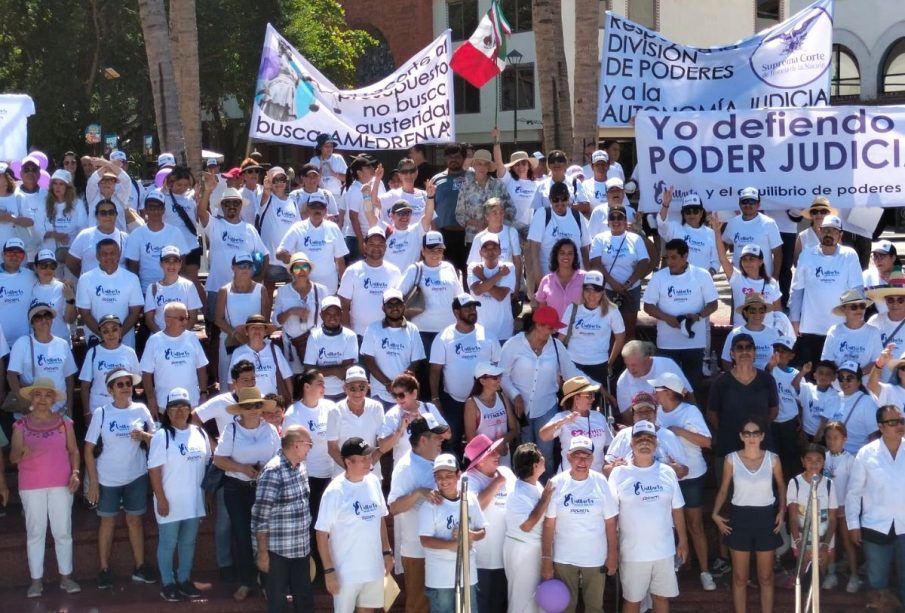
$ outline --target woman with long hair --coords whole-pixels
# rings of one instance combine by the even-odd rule
[[[580,256],[574,242],[568,238],[558,239],[551,250],[549,266],[550,272],[541,279],[535,292],[535,299],[539,308],[546,306],[552,306],[556,311],[561,318],[567,306],[576,304],[581,298],[583,291],[583,280],[586,273],[580,269]]]
[[[34,224],[34,220],[27,216],[22,214],[19,197],[15,194],[17,185],[15,173],[8,163],[0,161],[0,240],[4,245],[9,238],[17,237],[23,238],[27,228],[31,228]]]
[[[51,178],[51,185],[46,197],[45,206],[44,227],[40,229],[43,249],[48,249],[55,253],[57,262],[65,262],[71,244],[80,231],[88,226],[87,213],[84,207],[80,205],[69,171],[60,169],[54,172]],[[60,267],[58,271],[57,278],[65,280],[65,267]]]
[[[502,393],[502,369],[488,362],[478,362],[474,372],[474,382],[471,392],[464,405],[464,427],[466,444],[479,434],[483,434],[493,441],[504,439],[504,443],[500,448],[500,464],[510,467],[508,451],[510,443],[518,438],[518,422],[507,399]]]
[[[197,216],[197,203],[193,196],[193,191],[195,184],[195,179],[190,169],[186,166],[176,166],[166,179],[167,186],[164,219],[166,224],[179,229],[183,235],[185,244],[193,247],[184,257],[183,275],[191,281],[197,284],[202,252],[195,224]]]
[[[363,242],[369,225],[365,207],[373,207],[372,185],[379,195],[385,191],[381,181],[374,179],[375,173],[375,164],[371,159],[364,156],[358,156],[352,160],[346,171],[346,176],[342,196],[338,224],[344,233],[346,245],[350,253],[346,256],[348,264],[361,259],[360,246]]]

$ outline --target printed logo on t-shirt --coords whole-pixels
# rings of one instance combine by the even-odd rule
[[[365,277],[363,281],[363,288],[367,290],[373,294],[381,293],[389,287],[389,283],[386,280],[372,279],[369,277]]]
[[[829,284],[835,282],[837,278],[841,275],[841,271],[834,269],[825,268],[819,265],[815,270],[815,277],[822,282]]]
[[[189,446],[184,443],[179,443],[178,449],[181,456],[185,457],[190,461],[199,461],[205,454],[205,449],[200,446]]]
[[[519,184],[515,188],[515,195],[525,197],[532,196],[535,192],[537,188],[533,189]]]
[[[459,527],[459,522],[455,515],[449,514],[446,519],[446,526],[448,530],[453,530]]]
[[[405,350],[405,345],[400,343],[393,342],[389,337],[384,337],[381,342],[381,349],[385,351],[390,355],[398,355]]]
[[[167,348],[164,352],[164,359],[169,362],[176,364],[183,363],[191,357],[192,353],[187,350],[175,350],[171,348]]]
[[[221,235],[221,241],[226,247],[234,249],[244,249],[245,241],[244,237],[231,234],[229,230],[224,230]]]
[[[64,358],[57,356],[53,356],[42,353],[37,353],[35,358],[37,365],[48,370],[52,370],[61,366],[64,362]]]
[[[122,363],[112,362],[105,360],[99,360],[96,364],[95,370],[101,373],[109,372],[109,371],[117,369],[128,369],[126,364]]]
[[[578,317],[573,326],[575,330],[596,331],[602,330],[602,326],[598,323],[591,320],[587,320],[582,317]]]
[[[103,302],[115,302],[117,297],[121,295],[120,289],[112,288],[106,288],[102,285],[98,285],[95,289],[96,296],[101,297]]]
[[[473,359],[480,353],[481,349],[479,346],[473,345],[467,345],[463,343],[456,343],[454,346],[454,352],[456,356],[463,357],[467,359]]]
[[[352,503],[352,508],[355,515],[365,521],[370,520],[375,518],[380,508],[379,504],[375,502],[363,502],[356,500]]]
[[[699,240],[695,240],[690,233],[686,233],[683,240],[685,241],[691,251],[701,251],[706,248],[707,245],[705,241]]]
[[[556,239],[563,238],[570,238],[570,239],[574,237],[574,232],[568,229],[561,229],[558,225],[554,224],[553,231],[552,229],[551,237]]]
[[[655,501],[659,499],[661,493],[665,493],[665,488],[660,484],[658,483],[650,485],[638,481],[634,483],[633,488],[634,494],[641,497],[642,502],[649,501]]]
[[[24,295],[24,290],[5,287],[0,287],[0,299],[2,299],[4,303],[15,303],[20,301]]]
[[[597,500],[593,497],[574,497],[572,493],[568,493],[564,496],[563,503],[563,507],[569,509],[572,514],[582,514],[589,513],[591,508],[596,504]]]
[[[277,219],[286,223],[293,223],[297,220],[297,216],[293,210],[289,209],[285,209],[281,206],[276,209],[275,215]]]
[[[303,240],[303,244],[305,248],[315,250],[320,250],[326,245],[326,241],[323,239],[318,239],[314,238],[309,235],[306,235]]]
[[[330,351],[325,347],[319,349],[317,357],[317,365],[339,364],[342,360],[342,352]]]
[[[865,353],[866,349],[864,346],[853,344],[846,340],[843,340],[839,346],[839,351],[845,354],[845,358],[853,359]],[[844,360],[839,360],[840,362]]]
[[[751,235],[742,234],[741,232],[736,232],[734,236],[734,241],[733,241],[735,245],[744,245],[756,242],[756,238]]]
[[[116,435],[119,438],[129,437],[133,429],[142,429],[142,422],[138,420],[131,422],[120,422],[116,420],[110,420],[107,427],[109,432]]]
[[[693,295],[694,291],[692,288],[677,288],[671,285],[667,289],[667,297],[678,300],[686,300]]]

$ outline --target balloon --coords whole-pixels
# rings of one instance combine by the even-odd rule
[[[21,161],[17,160],[9,162],[9,166],[12,170],[16,178],[21,178]]]
[[[172,167],[160,169],[156,174],[155,179],[155,186],[160,189],[164,184],[168,175],[172,172]]]
[[[570,600],[570,595],[568,587],[562,581],[555,579],[550,579],[541,582],[536,589],[535,598],[537,604],[547,613],[560,613],[567,608]]]
[[[41,170],[46,170],[48,167],[48,158],[43,152],[35,150],[37,151],[32,151],[29,155],[35,158],[39,161],[39,166]]]
[[[39,187],[44,189],[48,189],[50,185],[51,177],[49,173],[46,170],[42,169],[40,171],[40,176],[38,182]]]

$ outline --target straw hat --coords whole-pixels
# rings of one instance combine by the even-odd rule
[[[511,154],[509,163],[504,165],[508,169],[522,161],[528,161],[532,170],[537,168],[539,163],[537,159],[524,151],[516,151]]]
[[[849,289],[842,293],[839,299],[839,304],[831,310],[833,314],[839,316],[844,316],[844,307],[851,304],[865,303],[866,307],[864,308],[870,307],[873,303],[873,301],[866,298],[858,291],[853,289]]]
[[[226,407],[227,414],[236,415],[243,415],[246,411],[251,410],[260,409],[266,411],[270,411],[276,408],[275,401],[264,399],[258,387],[242,388],[236,394],[237,402]]]
[[[571,378],[564,382],[562,389],[563,393],[563,397],[559,405],[563,407],[567,400],[578,394],[588,392],[597,392],[601,386],[593,383],[583,375]]]
[[[253,325],[263,325],[265,328],[265,337],[274,333],[279,327],[273,324],[260,314],[252,314],[246,320],[246,322],[235,327],[235,328],[238,333],[247,335],[247,327]]]
[[[900,270],[896,267],[891,274],[889,278],[887,287],[877,287],[866,291],[866,296],[875,302],[881,301],[890,296],[905,296],[905,277]]]
[[[819,196],[814,199],[809,207],[801,211],[801,216],[805,219],[811,220],[812,211],[821,210],[825,211],[829,214],[838,216],[839,213],[837,209],[831,206],[829,200],[823,196]]]
[[[66,399],[65,393],[57,388],[52,380],[49,378],[41,377],[43,378],[37,378],[31,385],[20,388],[19,393],[20,397],[27,401],[31,401],[31,394],[34,390],[43,389],[54,391],[56,401],[62,401]]]
[[[741,314],[749,307],[758,305],[765,306],[769,311],[770,305],[765,300],[761,294],[757,292],[754,292],[745,296],[744,303],[735,309],[736,313]]]

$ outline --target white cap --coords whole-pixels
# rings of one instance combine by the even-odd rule
[[[389,288],[383,292],[383,304],[395,299],[402,301],[404,301],[403,295],[401,291],[395,288]]]
[[[496,243],[497,245],[501,245],[501,241],[499,235],[491,232],[487,232],[482,235],[480,242],[481,247],[488,243]]]
[[[368,229],[366,236],[366,240],[372,236],[378,236],[382,237],[386,240],[386,231],[382,228],[378,226],[373,226]]]
[[[536,151],[531,155],[536,159],[540,161],[541,160],[545,160],[546,156],[540,151]]]
[[[894,246],[892,242],[884,239],[873,243],[871,251],[873,253],[879,253],[890,254]]]
[[[307,206],[311,206],[313,204],[321,204],[327,207],[327,199],[325,195],[319,190],[318,190],[308,195],[307,202]],[[285,172],[282,173],[285,175]]]
[[[57,262],[56,256],[54,251],[47,249],[41,249],[36,255],[35,259],[35,263],[49,261]]]
[[[593,442],[588,436],[576,436],[571,439],[569,446],[569,453],[577,451],[584,451],[592,454],[594,447]]]
[[[485,361],[482,361],[477,363],[474,370],[474,378],[477,379],[488,375],[493,376],[501,375],[503,373],[503,369],[493,363]]]
[[[12,237],[7,240],[4,244],[3,249],[6,250],[14,249],[18,249],[22,251],[26,251],[25,244],[23,240],[17,237]]]
[[[72,178],[71,174],[68,170],[62,169],[58,169],[51,175],[51,181],[56,180],[62,181],[68,185],[72,185]]]
[[[621,178],[615,177],[610,177],[605,183],[607,191],[614,189],[624,189],[624,183]]]
[[[583,285],[594,285],[600,287],[604,287],[604,278],[602,272],[596,270],[592,270],[585,273],[583,281],[582,280]]]
[[[326,297],[321,301],[320,308],[320,312],[324,312],[327,308],[332,307],[336,307],[341,309],[341,304],[340,299],[336,296],[331,295]]]
[[[224,192],[221,198],[221,208],[222,206],[222,202],[228,200],[236,200],[245,201],[240,191],[234,188],[227,188]]]
[[[424,236],[423,241],[423,247],[430,248],[440,246],[445,246],[443,236],[440,232],[432,230],[427,232]]]
[[[205,162],[205,166],[208,167],[219,165],[219,161],[215,158],[207,158]]]
[[[468,293],[463,292],[457,295],[452,304],[452,309],[457,309],[474,304],[480,307],[481,302],[475,298],[475,297]]]
[[[347,369],[344,381],[346,382],[359,381],[363,381],[368,382],[368,377],[363,367],[357,366],[352,366]]]
[[[632,437],[634,437],[643,434],[650,434],[656,437],[656,429],[653,423],[649,421],[645,420],[641,420],[634,424],[632,428]]]
[[[191,400],[188,391],[182,387],[178,387],[170,390],[167,396],[166,408],[168,408],[176,404],[186,404],[191,406]]]
[[[110,161],[127,161],[127,156],[125,152],[120,150],[115,150],[110,155]]]
[[[592,153],[591,160],[592,164],[600,162],[609,162],[609,157],[607,152],[602,150],[597,150]]]
[[[822,221],[821,228],[834,228],[842,231],[842,221],[838,216],[834,215],[826,215]]]
[[[272,178],[278,176],[287,176],[286,171],[280,166],[273,166],[268,170],[267,175]]]
[[[235,265],[241,263],[250,262],[254,262],[252,255],[246,252],[242,252],[233,256],[232,260],[232,264]]]
[[[684,198],[682,203],[682,207],[693,206],[703,206],[700,196],[696,193],[688,193]]]
[[[741,251],[740,258],[749,255],[754,256],[759,258],[763,258],[763,252],[760,246],[752,243],[744,245]]]
[[[172,245],[168,245],[161,248],[160,255],[160,260],[170,257],[174,257],[181,258],[181,254],[180,249],[176,246]]]
[[[176,161],[175,156],[171,153],[162,153],[158,156],[157,163],[159,168],[166,166],[176,166]]]
[[[752,199],[758,201],[760,200],[759,193],[757,189],[753,187],[746,187],[739,191],[739,201]]]
[[[838,366],[837,371],[841,372],[843,370],[848,372],[857,373],[859,369],[859,366],[857,362],[850,360],[848,360],[843,362]]]
[[[165,204],[166,202],[166,198],[163,192],[157,189],[152,189],[154,190],[149,191],[145,197],[145,204],[150,200],[156,201]]]
[[[683,381],[677,374],[670,372],[664,372],[655,378],[646,380],[647,384],[654,388],[666,388],[680,394],[684,394],[685,388]]]
[[[454,455],[446,453],[437,456],[434,461],[433,466],[433,472],[436,472],[444,470],[455,472],[459,470],[458,463]]]
[[[793,350],[795,343],[795,339],[791,337],[787,336],[779,336],[772,342],[773,346],[781,345],[789,350]]]

